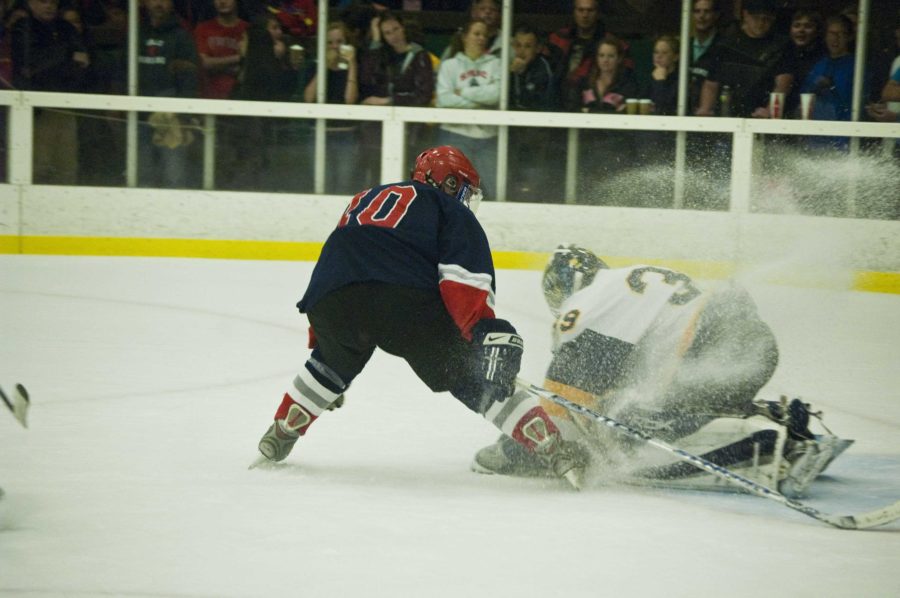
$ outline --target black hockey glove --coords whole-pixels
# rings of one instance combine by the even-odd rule
[[[515,329],[508,321],[500,319],[482,319],[472,329],[472,345],[484,385],[483,399],[484,411],[495,401],[503,401],[515,392],[515,382],[521,366],[521,361],[524,345],[522,337],[517,334]]]
[[[787,427],[789,436],[795,440],[808,440],[813,438],[813,434],[809,429],[810,413],[809,406],[797,397],[788,402],[786,397],[782,396],[781,401],[763,401],[763,414]]]

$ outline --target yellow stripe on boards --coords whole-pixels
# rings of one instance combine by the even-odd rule
[[[22,238],[21,253],[27,254],[50,255],[126,256],[139,257],[171,257],[260,260],[282,260],[313,261],[317,259],[323,243],[266,241],[131,238],[91,237],[55,237],[35,236]]]
[[[106,237],[0,236],[0,254],[160,257],[302,261],[316,261],[321,251],[322,243],[312,242],[183,239],[126,238]],[[735,273],[737,267],[733,263],[712,261],[647,259],[631,257],[601,256],[611,267],[622,267],[639,263],[662,266],[683,272],[695,278],[711,280],[727,278]],[[859,271],[848,274],[848,280],[839,286],[859,291],[900,294],[900,272]],[[496,269],[543,270],[551,252],[494,251],[493,256]],[[820,284],[812,278],[802,280],[789,276],[765,278],[767,282],[808,287],[836,288],[830,284]]]
[[[894,272],[876,272],[865,271],[856,273],[853,285],[853,289],[859,291],[900,294],[900,273]]]

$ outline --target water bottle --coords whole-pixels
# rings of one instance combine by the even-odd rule
[[[724,85],[721,89],[719,98],[720,110],[720,115],[723,117],[731,117],[731,107],[732,93],[731,89],[728,85]]]

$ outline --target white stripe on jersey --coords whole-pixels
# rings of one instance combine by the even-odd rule
[[[491,275],[484,273],[473,273],[458,265],[452,264],[438,264],[439,283],[445,280],[469,286],[484,291],[488,293],[487,302],[488,307],[493,309],[495,304],[495,296],[491,285],[492,281]]]

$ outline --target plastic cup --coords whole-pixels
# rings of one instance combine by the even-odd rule
[[[815,101],[815,94],[811,93],[800,94],[800,118],[804,120],[812,120],[812,114]]]
[[[785,94],[780,92],[770,92],[769,103],[768,109],[770,118],[777,119],[783,118],[784,114],[784,108]]]
[[[349,67],[349,56],[353,49],[353,46],[346,44],[341,44],[339,48],[339,57],[338,68],[342,70],[347,70]]]
[[[626,113],[630,115],[635,115],[639,113],[639,99],[626,99]]]
[[[643,115],[647,115],[652,114],[653,110],[653,104],[652,100],[648,99],[640,99],[639,102],[639,112]]]
[[[293,62],[299,62],[303,60],[305,52],[304,46],[298,44],[294,44],[289,47],[290,57]]]

